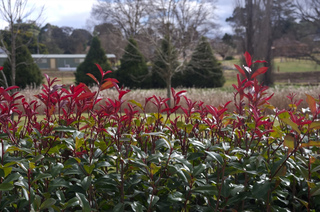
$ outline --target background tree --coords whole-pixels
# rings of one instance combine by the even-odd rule
[[[27,86],[39,86],[42,82],[43,77],[41,72],[38,66],[34,61],[28,48],[24,45],[22,45],[16,53],[16,56],[15,60],[17,65],[16,68],[16,76],[15,83],[12,82],[12,75],[11,77],[12,71],[11,73],[12,68],[9,59],[6,60],[3,66],[4,68],[3,70],[5,74],[6,78],[1,80],[7,81],[9,86],[13,85],[17,85],[21,88],[25,88]],[[17,44],[21,44],[21,40],[17,40]]]
[[[231,23],[235,31],[235,35],[238,39],[239,49],[240,52],[248,51],[253,57],[266,60],[267,62],[266,66],[270,67],[268,72],[263,76],[263,80],[266,85],[270,85],[273,84],[272,75],[272,45],[274,40],[287,34],[290,28],[290,24],[293,25],[294,21],[294,11],[292,1],[286,0],[262,0],[258,1],[248,0],[238,0],[235,8],[233,12],[233,16],[226,20]]]
[[[101,43],[102,48],[107,50],[107,52],[105,53],[115,54],[117,58],[121,58],[123,54],[126,43],[126,38],[125,40],[121,32],[121,29],[111,23],[101,23],[103,24],[99,24],[94,27],[94,33],[98,36]]]
[[[0,0],[0,15],[4,21],[8,24],[8,29],[10,33],[10,49],[5,43],[2,38],[1,42],[8,57],[8,62],[10,63],[11,71],[11,82],[14,86],[16,82],[16,70],[17,66],[16,57],[16,52],[18,48],[21,48],[21,45],[16,45],[16,40],[19,33],[19,30],[22,22],[26,20],[31,14],[34,15],[36,11],[36,7],[32,7],[29,11],[25,10],[29,0],[14,0],[16,1],[8,0]],[[43,6],[39,13],[38,18],[34,19],[39,20],[43,10]],[[26,44],[21,44],[24,45]]]
[[[154,55],[143,55],[146,57],[158,62],[162,58],[165,60],[161,63],[169,68],[166,73],[160,68],[155,67],[154,70],[158,70],[157,74],[165,81],[167,89],[171,87],[172,77],[174,77],[175,73],[179,72],[190,54],[195,47],[199,38],[203,35],[211,33],[214,28],[214,12],[215,1],[200,0],[196,1],[188,0],[156,0],[152,1],[140,0],[115,0],[111,1],[100,1],[92,10],[93,17],[98,19],[104,22],[113,23],[120,28],[125,38],[132,37],[137,40],[139,46],[143,53],[149,53]],[[164,41],[174,47],[176,56],[181,63],[176,67],[176,60],[174,64],[166,64],[173,61],[167,58],[161,57],[163,50]],[[168,98],[172,92],[168,89]]]
[[[315,45],[315,41],[319,42],[320,35],[319,30],[320,32],[320,0],[305,0],[303,1],[295,0],[296,6],[298,10],[298,18],[302,20],[300,22],[303,26],[302,34],[304,35],[302,41],[303,41],[309,45],[310,52],[309,53],[305,55],[320,65],[320,58],[319,54],[318,45]]]
[[[120,85],[123,85],[127,87],[134,88],[150,88],[150,76],[148,70],[148,68],[143,56],[140,52],[138,48],[137,42],[132,38],[130,38],[127,45],[125,49],[125,52],[121,59],[121,63],[120,67],[117,71],[116,74],[116,78],[120,83]]]
[[[208,87],[206,88],[213,87],[222,87],[225,81],[220,63],[218,62],[213,53],[213,51],[206,37],[202,37],[199,42],[194,52],[193,52],[191,60],[190,60],[186,69],[184,72],[184,76],[185,82],[184,86],[189,87],[202,87],[200,88]]]
[[[128,39],[135,36],[144,26],[148,20],[147,15],[148,15],[150,2],[146,0],[111,0],[105,1],[101,0],[93,7],[91,15],[95,18],[101,20],[105,23],[111,23],[115,25],[120,28],[125,37]]]
[[[177,52],[175,48],[172,44],[170,38],[171,37],[165,37],[165,38],[161,40],[161,48],[157,50],[154,60],[153,65],[153,70],[152,68],[153,74],[153,80],[159,81],[160,78],[164,81],[162,82],[153,82],[152,84],[157,86],[157,84],[161,86],[162,83],[164,82],[166,86],[167,90],[167,97],[170,98],[171,96],[171,86],[172,82],[171,81],[175,73],[182,68],[182,65],[178,63],[177,58]]]
[[[98,37],[94,36],[91,43],[89,52],[86,56],[85,60],[78,66],[75,74],[75,78],[77,85],[81,82],[85,83],[87,85],[91,86],[95,84],[94,80],[85,74],[89,73],[93,74],[98,80],[101,80],[101,78],[99,70],[95,64],[99,64],[105,72],[106,71],[111,70],[111,68],[110,64],[107,59],[105,52],[101,47],[100,41],[99,41]]]

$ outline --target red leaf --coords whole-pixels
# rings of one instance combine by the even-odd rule
[[[84,99],[91,98],[96,94],[94,93],[89,92],[81,94],[78,98],[78,100],[83,100]]]
[[[259,63],[267,63],[267,61],[263,60],[264,61],[258,60],[256,61],[252,64]]]
[[[97,66],[101,74],[101,75],[103,79],[104,74],[105,75],[102,68],[99,64],[96,63],[95,65]]]
[[[99,83],[95,76],[94,76],[90,73],[85,74],[88,75],[90,77],[99,85]]]
[[[246,51],[245,54],[244,54],[247,66],[250,68],[252,64],[252,59],[250,54]]]
[[[2,68],[4,67],[0,66],[0,71],[4,69]]]
[[[241,74],[246,78],[247,78],[246,74],[243,69],[242,69],[237,65],[234,64],[234,65]]]
[[[117,79],[113,78],[107,78],[103,80],[105,81],[109,81],[117,83],[119,83],[119,81]]]
[[[252,74],[251,79],[253,79],[259,75],[265,73],[268,69],[268,67],[262,67],[260,68]]]
[[[114,86],[114,83],[110,81],[107,81],[103,83],[100,89],[100,91],[110,88]]]
[[[317,111],[316,103],[315,99],[311,96],[307,94],[306,93],[307,98],[306,100],[313,115],[316,115]]]

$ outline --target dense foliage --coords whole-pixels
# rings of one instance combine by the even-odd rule
[[[84,61],[77,68],[75,75],[75,79],[77,84],[81,83],[81,82],[89,86],[94,84],[95,82],[92,78],[87,75],[89,73],[96,77],[96,78],[100,80],[101,76],[99,70],[96,66],[95,64],[100,64],[104,71],[105,70],[111,70],[111,66],[106,56],[105,52],[101,47],[100,40],[95,35],[92,40],[90,47],[90,49]]]
[[[21,88],[25,88],[28,86],[32,86],[37,87],[41,85],[43,78],[42,74],[38,66],[33,59],[29,50],[27,46],[21,45],[21,46],[16,53],[16,76],[15,85],[19,86]],[[8,58],[3,65],[4,69],[3,70],[7,79],[8,85],[11,86],[12,84],[11,75],[12,77],[10,59]]]
[[[116,77],[119,81],[120,82],[120,86],[122,85],[131,88],[150,88],[150,76],[147,65],[143,56],[140,52],[138,48],[137,42],[132,38],[131,37],[128,41],[128,45],[126,46],[124,54],[121,59],[120,62],[121,62],[121,66],[120,67],[116,73]]]
[[[307,94],[306,99],[309,106],[301,111],[296,108],[303,100],[296,100],[293,93],[287,96],[291,101],[289,110],[275,108],[267,102],[273,97],[265,94],[267,87],[262,85],[256,80],[257,76],[266,72],[266,67],[251,72],[251,55],[245,53],[247,64],[244,70],[236,66],[245,79],[241,80],[239,75],[235,87],[233,103],[236,107],[236,111],[228,111],[227,107],[231,101],[219,106],[205,105],[201,102],[194,102],[186,96],[186,92],[172,90],[172,107],[168,106],[167,99],[153,95],[143,103],[124,99],[129,90],[122,90],[117,85],[117,80],[105,77],[109,74],[97,66],[101,75],[100,80],[90,75],[98,84],[99,89],[93,92],[84,84],[72,85],[67,89],[55,83],[56,79],[51,80],[47,76],[47,83],[36,97],[46,106],[44,119],[40,121],[37,109],[40,103],[36,101],[29,102],[17,92],[10,95],[11,87],[6,89],[0,88],[1,107],[0,124],[1,135],[0,168],[0,210],[9,211],[39,211],[48,209],[52,211],[243,211],[320,211],[319,138],[320,122],[318,118],[320,113],[319,100]],[[111,86],[118,90],[119,96],[115,99],[100,99],[99,94]],[[156,113],[148,114],[144,110],[149,103],[158,109]],[[17,114],[17,120],[11,120],[11,113]],[[185,108],[180,105],[183,100],[188,104]]]

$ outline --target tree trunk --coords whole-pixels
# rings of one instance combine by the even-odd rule
[[[253,1],[251,0],[247,0],[246,2],[247,18],[246,23],[247,21],[246,28],[246,51],[248,51],[252,56],[254,53],[254,43],[253,39],[254,35],[253,24]]]
[[[169,98],[168,102],[167,102],[169,107],[171,107],[171,82],[172,78],[173,77],[169,76],[166,81],[167,91],[167,98]]]
[[[10,23],[11,31],[11,55],[8,55],[8,57],[11,57],[11,85],[13,86],[15,85],[16,73],[16,38],[17,34],[15,34],[14,29],[14,23],[12,22]]]
[[[268,71],[263,75],[263,81],[265,85],[269,86],[273,84],[272,73],[272,56],[273,58],[272,51],[272,46],[273,40],[271,22],[271,12],[273,5],[273,1],[271,0],[266,0],[265,4],[266,8],[266,17],[265,24],[266,22],[265,31],[266,29],[265,33],[267,37],[265,57],[265,60],[268,62],[264,65],[269,67]]]

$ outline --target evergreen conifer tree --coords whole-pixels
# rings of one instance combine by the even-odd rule
[[[94,36],[91,42],[90,50],[87,54],[85,59],[77,68],[75,75],[76,84],[79,84],[80,82],[84,83],[89,86],[91,86],[95,84],[94,80],[88,76],[87,77],[87,73],[91,73],[93,75],[100,81],[101,79],[100,72],[96,65],[94,64],[98,64],[102,67],[103,71],[106,71],[111,70],[111,66],[107,58],[104,50],[102,49],[100,41],[98,37]],[[107,76],[111,78],[111,75]]]
[[[192,57],[185,71],[184,76],[184,86],[189,87],[222,87],[225,81],[222,70],[221,65],[214,56],[213,51],[209,43],[205,37],[202,37],[192,55]]]
[[[39,86],[42,82],[43,77],[41,71],[38,66],[34,61],[29,50],[26,45],[21,45],[21,47],[17,49],[16,54],[16,76],[15,85],[19,86],[20,88],[24,88],[29,85],[32,86]],[[7,59],[3,65],[4,69],[3,70],[4,72],[9,86],[14,85],[12,84],[11,73],[11,65],[8,59]],[[17,40],[17,44],[21,44],[21,40]]]
[[[123,85],[127,87],[134,88],[150,88],[150,78],[148,72],[148,68],[144,58],[140,51],[139,51],[137,43],[133,38],[128,39],[128,44],[125,49],[125,52],[120,61],[121,61],[121,65],[119,69],[116,73],[116,78],[120,83],[120,85]]]

